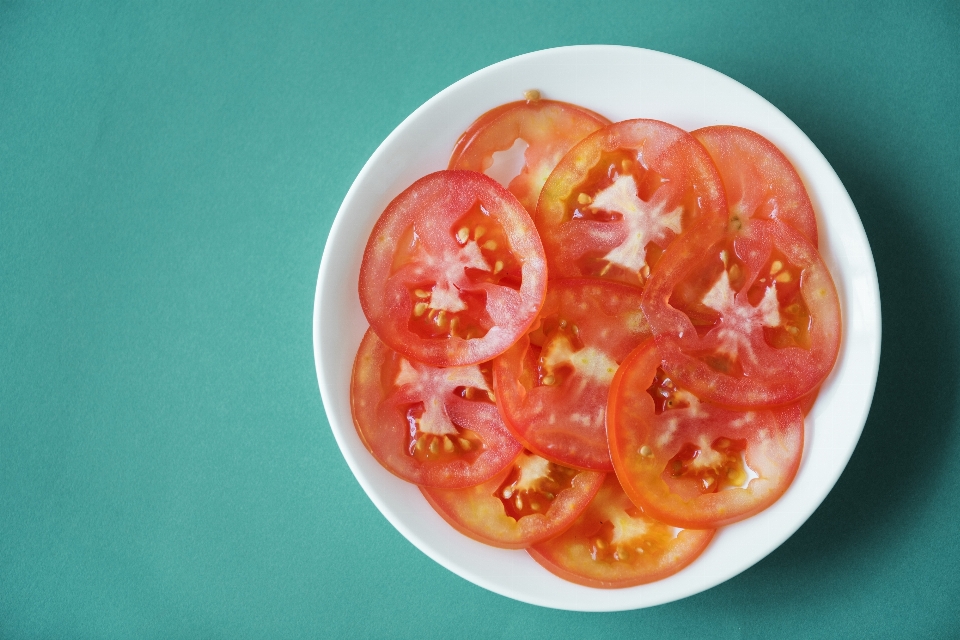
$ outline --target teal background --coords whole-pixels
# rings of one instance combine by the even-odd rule
[[[0,0],[0,638],[136,638],[405,637],[413,638],[960,637],[960,452],[958,407],[960,339],[960,7],[957,3],[704,1],[583,3],[81,2],[60,3]],[[398,534],[374,508],[350,473],[328,428],[315,377],[311,340],[312,302],[320,256],[337,208],[364,161],[399,122],[433,94],[469,73],[505,58],[542,48],[581,43],[613,43],[658,49],[706,64],[758,91],[797,123],[829,159],[856,203],[877,260],[883,309],[883,351],[876,397],[860,444],[835,490],[795,536],[749,571],[703,594],[652,609],[612,614],[582,614],[535,608],[483,591],[433,563]]]

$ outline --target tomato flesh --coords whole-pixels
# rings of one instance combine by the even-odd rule
[[[654,519],[631,501],[613,474],[609,474],[591,503],[571,527],[555,538],[533,546],[527,552],[550,572],[574,583],[600,588],[622,588],[651,582],[665,578],[683,569],[701,554],[714,535],[714,530],[682,530],[678,532],[672,527]]]
[[[476,487],[454,490],[421,487],[421,491],[435,510],[457,530],[474,539],[498,547],[515,549],[524,548],[558,534],[571,525],[591,500],[603,482],[604,474],[561,466],[529,452],[524,452],[508,468],[490,480]]]
[[[483,174],[467,171],[441,171],[420,179],[391,202],[373,228],[361,265],[359,288],[362,308],[375,333],[393,349],[414,360],[435,366],[461,366],[486,361],[507,349],[530,325],[542,304],[546,277],[544,252],[529,215],[511,194]]]
[[[611,125],[590,135],[573,148],[556,167],[543,187],[535,221],[547,252],[551,278],[591,276],[614,280],[643,287],[663,251],[689,226],[700,219],[710,219],[715,226],[722,226],[726,219],[726,205],[721,181],[706,151],[691,135],[667,123],[650,120],[629,120]]]
[[[733,523],[760,512],[778,499],[792,482],[800,463],[804,440],[802,407],[798,405],[768,409],[733,410],[705,402],[668,375],[661,366],[656,343],[652,339],[639,347],[624,361],[611,388],[607,419],[611,453],[618,476],[630,498],[657,519],[678,527],[710,529]]]
[[[493,400],[491,372],[488,364],[446,368],[437,368],[410,360],[386,346],[373,331],[367,331],[362,342],[354,366],[351,388],[351,402],[354,421],[359,436],[367,448],[386,469],[405,480],[421,485],[451,488],[467,487],[487,481],[508,466],[523,448],[510,434],[500,417]]]
[[[494,381],[500,410],[509,428],[531,450],[559,464],[605,472],[613,469],[609,455],[604,417],[609,387],[619,363],[636,346],[652,335],[640,308],[641,292],[633,287],[604,280],[581,278],[550,281],[544,305],[532,331],[494,361]]]

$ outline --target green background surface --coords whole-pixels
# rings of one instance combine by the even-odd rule
[[[530,637],[639,638],[732,637],[960,637],[960,453],[958,405],[960,341],[960,7],[957,3],[713,2],[418,3],[236,2],[49,3],[0,0],[0,638]],[[883,352],[876,397],[861,441],[840,482],[812,518],[778,550],[750,570],[706,593],[651,609],[611,614],[580,614],[532,607],[486,592],[433,563],[389,526],[353,479],[328,428],[315,377],[311,339],[312,302],[321,252],[338,206],[366,159],[396,125],[430,96],[469,73],[505,58],[543,48],[582,43],[634,44],[682,56],[715,68],[757,91],[797,122],[833,165],[857,206],[877,260],[883,309]]]

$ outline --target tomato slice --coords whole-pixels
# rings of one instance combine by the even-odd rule
[[[509,429],[531,450],[552,461],[569,466],[600,471],[612,471],[604,419],[609,387],[619,364],[634,348],[652,335],[640,307],[642,292],[635,287],[591,278],[550,280],[542,311],[531,331],[494,361],[494,381],[499,407]]]
[[[589,134],[610,123],[606,118],[576,105],[550,100],[517,101],[502,105],[482,115],[460,138],[450,160],[449,169],[464,169],[487,173],[506,186],[533,216],[538,200],[544,182],[567,151]],[[522,162],[517,162],[522,152]]]
[[[656,519],[674,526],[699,529],[710,529],[733,523],[758,513],[775,502],[790,485],[800,464],[804,440],[803,417],[800,405],[772,409],[731,410],[705,402],[670,378],[660,366],[660,358],[654,341],[650,340],[639,347],[623,362],[612,385],[607,418],[611,452],[618,477],[630,498]]]
[[[722,235],[710,228],[697,226],[670,248],[644,292],[643,307],[657,340],[665,372],[703,400],[731,406],[780,405],[794,402],[815,389],[831,371],[839,351],[841,331],[840,303],[835,285],[819,253],[798,231],[780,221],[754,218],[737,221]]]
[[[630,501],[614,474],[609,474],[592,502],[572,526],[559,536],[529,548],[528,553],[547,570],[564,579],[582,585],[601,588],[622,588],[660,580],[676,573],[688,565],[702,553],[714,535],[714,530],[676,529],[652,518]]]
[[[546,272],[544,251],[527,212],[514,196],[489,177],[471,171],[440,171],[421,178],[393,200],[375,224],[364,253],[359,280],[360,304],[375,333],[389,346],[409,358],[435,366],[461,366],[486,361],[503,352],[524,333],[539,311],[545,292]]]
[[[780,220],[794,227],[815,247],[818,243],[817,223],[813,207],[799,174],[783,153],[771,142],[756,132],[735,126],[721,125],[699,129],[691,133],[706,148],[718,170],[724,185],[731,218],[744,219],[754,217]]]
[[[718,173],[705,149],[688,133],[670,124],[652,120],[628,120],[611,125],[592,134],[571,150],[556,167],[544,185],[535,220],[547,253],[551,278],[594,276],[643,287],[662,253],[678,235],[700,218],[710,219],[718,229],[725,224],[727,216],[723,187]]]
[[[501,419],[494,402],[489,363],[461,367],[437,368],[410,360],[386,346],[373,331],[368,330],[361,343],[354,366],[351,387],[351,402],[354,421],[358,434],[369,451],[385,468],[404,480],[421,485],[449,488],[469,487],[487,481],[508,466],[522,450],[522,445],[513,438]]]
[[[421,491],[432,506],[455,529],[476,540],[497,547],[513,549],[524,548],[557,535],[570,526],[585,508],[601,486],[605,474],[563,467],[529,452],[523,452],[509,467],[489,481],[475,487],[460,489],[442,489],[421,487]]]

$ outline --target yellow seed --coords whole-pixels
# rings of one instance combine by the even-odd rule
[[[466,227],[462,227],[457,233],[457,240],[462,244],[466,242],[469,237],[469,229]]]
[[[641,455],[646,456],[650,456],[652,453],[652,449],[647,445],[645,445],[641,447],[640,451],[639,451]]]
[[[436,322],[439,327],[444,327],[447,323],[446,311],[442,310],[438,313]]]
[[[418,317],[423,315],[428,307],[427,303],[423,302],[420,302],[415,305],[414,310],[414,315]]]
[[[770,273],[772,276],[782,270],[783,266],[782,261],[776,260],[771,264]]]
[[[416,297],[421,298],[428,298],[431,296],[430,292],[421,289],[417,289],[414,293]]]
[[[799,313],[800,309],[800,307],[798,303],[794,303],[787,307],[785,310],[787,313],[795,315]]]
[[[710,487],[715,481],[716,480],[712,477],[706,477],[704,481],[705,486]]]
[[[512,489],[508,488],[506,488],[502,493],[502,494],[505,499],[510,499],[508,498],[512,497],[513,493]]]
[[[621,163],[621,167],[624,172],[627,172],[631,170],[633,164],[630,160],[624,159]]]
[[[787,325],[786,329],[788,333],[792,335],[796,335],[799,333],[799,329],[795,326],[791,325]]]
[[[524,99],[529,102],[535,102],[541,100],[541,94],[539,90],[531,89],[524,92]]]
[[[433,438],[429,445],[429,449],[430,453],[435,454],[439,453],[439,444],[437,438]]]
[[[472,446],[471,442],[467,439],[463,438],[459,438],[458,443],[463,451],[467,451],[471,450]]]
[[[492,240],[489,240],[483,244],[483,248],[492,251],[497,249],[498,245],[496,241]]]
[[[600,539],[595,540],[595,545],[598,549],[603,550],[606,546],[604,542]]]
[[[474,238],[478,240],[481,237],[485,234],[486,230],[482,225],[479,225],[475,228],[474,233]]]
[[[459,322],[459,318],[455,317],[450,321],[450,330],[451,336],[458,328]]]
[[[649,277],[650,273],[650,266],[645,264],[640,271],[640,273],[644,278]]]
[[[548,385],[553,385],[555,382],[555,377],[552,375],[548,375],[543,377],[542,382],[545,385],[550,386]]]
[[[464,391],[464,398],[469,400],[473,399],[474,393],[475,393],[473,388],[471,387],[467,387]]]
[[[729,276],[730,280],[735,280],[739,277],[740,273],[740,269],[739,265],[735,264],[729,268]]]
[[[579,204],[583,205],[587,205],[592,203],[593,201],[592,197],[585,193],[580,193],[577,200]]]
[[[521,510],[523,509],[523,505],[522,496],[518,494],[515,499],[515,502],[517,509]]]
[[[792,277],[790,273],[786,271],[783,271],[776,276],[775,279],[777,282],[786,283],[791,281]]]
[[[495,395],[493,391],[487,391],[487,395],[488,399],[492,402],[496,401]]]
[[[530,506],[531,509],[535,511],[539,511],[541,506],[538,502],[532,502]]]
[[[425,439],[423,437],[416,439],[416,449],[420,451],[422,451],[423,450],[425,445],[424,442]]]
[[[454,452],[454,444],[447,436],[443,436],[443,448],[445,452],[450,453]]]
[[[629,556],[628,550],[623,548],[618,548],[617,553],[617,560],[624,561],[628,560]]]
[[[612,267],[612,263],[607,263],[607,264],[601,271],[599,276],[603,276],[607,274],[611,268]]]
[[[504,264],[503,262],[498,260],[495,264],[494,267],[494,271],[493,271],[495,274],[500,272],[503,268]]]

